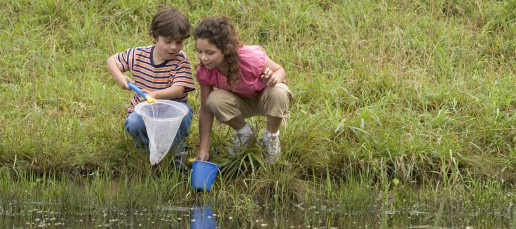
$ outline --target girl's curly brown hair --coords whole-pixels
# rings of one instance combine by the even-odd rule
[[[242,46],[237,33],[229,19],[224,16],[219,16],[215,17],[209,17],[202,20],[196,28],[194,33],[194,37],[196,40],[200,38],[207,39],[212,44],[222,51],[225,60],[228,65],[227,82],[230,86],[235,87],[238,83],[238,75],[239,69],[237,49]]]

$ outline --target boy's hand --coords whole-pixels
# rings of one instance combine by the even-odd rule
[[[151,91],[147,89],[141,89],[141,91],[145,93],[149,96],[155,99],[157,98],[155,96],[156,92],[157,91]],[[139,98],[139,102],[142,102],[146,101],[146,98],[139,96],[138,96]]]
[[[134,82],[130,77],[123,75],[121,79],[117,80],[118,85],[123,89],[127,90],[131,90],[128,86],[127,82],[130,82],[134,84]]]

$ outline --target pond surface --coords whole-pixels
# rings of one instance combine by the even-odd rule
[[[444,213],[440,214],[415,211],[404,211],[373,213],[359,211],[353,212],[346,212],[327,206],[300,206],[279,212],[230,207],[218,207],[214,204],[195,204],[191,206],[156,206],[152,209],[118,209],[71,211],[63,211],[61,206],[57,204],[35,202],[23,203],[3,202],[0,207],[0,228],[191,228],[200,229],[223,228],[360,228],[433,228],[437,227],[448,228],[516,228],[516,223],[514,207],[503,212],[494,212],[490,214],[468,214]]]

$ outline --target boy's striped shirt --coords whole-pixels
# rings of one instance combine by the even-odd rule
[[[161,63],[157,65],[152,62],[152,53],[155,46],[143,47],[131,48],[117,54],[115,60],[119,68],[123,72],[130,71],[134,77],[135,83],[139,88],[146,89],[150,91],[158,90],[167,88],[173,85],[178,86],[182,86],[185,88],[183,96],[173,99],[176,101],[186,102],[188,98],[187,93],[195,89],[191,71],[191,65],[185,53],[181,52],[176,55],[174,59]],[[128,114],[134,111],[135,106],[139,103],[140,97],[136,92],[128,106]]]

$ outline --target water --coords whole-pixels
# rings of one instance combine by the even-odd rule
[[[158,205],[151,209],[111,209],[77,208],[73,210],[65,210],[67,207],[57,203],[29,202],[3,202],[0,208],[0,228],[152,228],[187,228],[194,229],[229,228],[367,228],[432,228],[436,227],[453,228],[516,228],[516,222],[510,209],[506,212],[494,212],[490,214],[460,213],[444,213],[440,215],[435,213],[414,211],[379,212],[381,213],[366,212],[359,209],[355,211],[340,211],[338,206],[333,207],[322,205],[316,206],[296,207],[281,211],[268,211],[264,209],[252,210],[244,210],[240,207],[225,207],[214,204],[194,204],[190,206]]]

